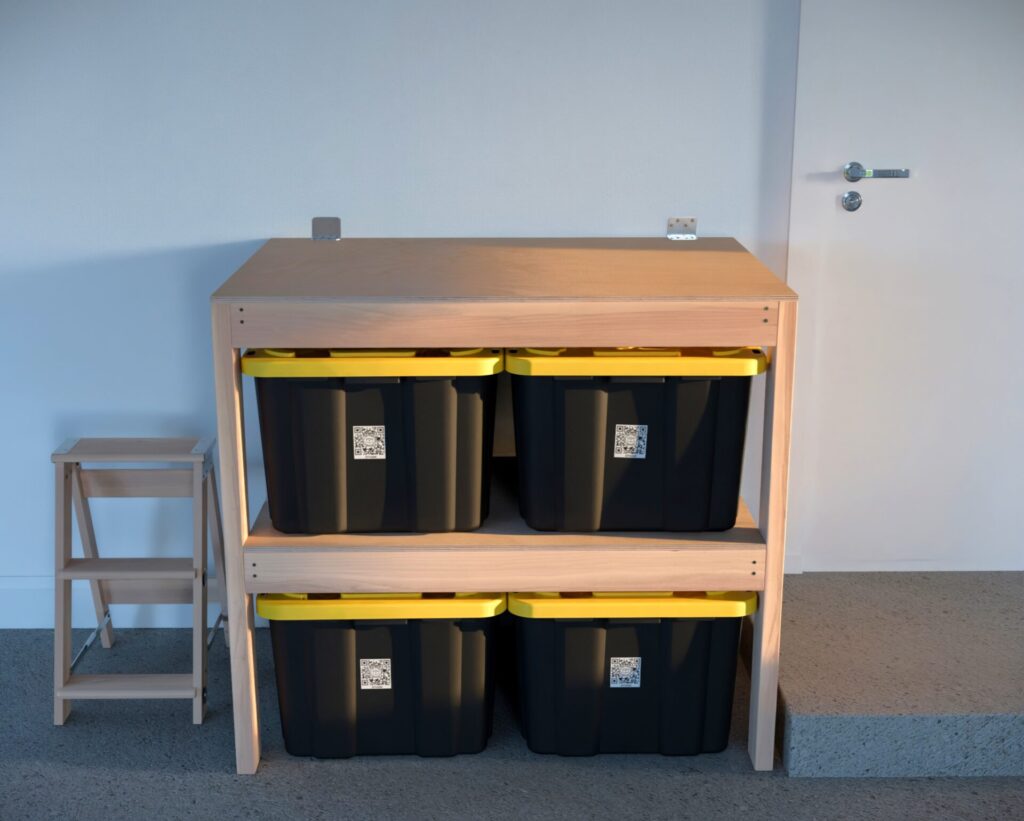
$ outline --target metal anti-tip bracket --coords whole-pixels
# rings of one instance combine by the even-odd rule
[[[694,217],[673,217],[668,219],[666,236],[670,240],[697,240],[697,219]]]
[[[336,217],[313,217],[312,222],[311,234],[313,240],[330,240],[337,241],[341,239],[341,225],[340,218]]]

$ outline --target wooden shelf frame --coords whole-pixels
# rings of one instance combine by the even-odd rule
[[[771,770],[774,756],[797,296],[733,239],[716,238],[678,244],[662,239],[605,239],[343,240],[334,244],[309,240],[270,240],[212,296],[213,347],[223,506],[237,772],[255,773],[261,760],[253,642],[253,594],[260,592],[508,590],[538,588],[569,590],[615,589],[758,590],[760,605],[754,619],[748,749],[755,770]],[[530,531],[498,504],[484,529],[468,534],[371,534],[311,537],[275,533],[263,511],[250,529],[240,358],[245,347],[516,347],[525,346],[763,346],[773,360],[766,379],[759,522],[755,524],[744,505],[737,528],[724,534],[553,534]]]
[[[766,546],[745,504],[741,504],[736,528],[722,533],[566,533],[533,531],[520,519],[510,488],[497,481],[492,490],[491,512],[482,529],[469,532],[409,534],[352,534],[292,536],[275,531],[264,504],[243,547],[247,592],[405,592],[415,587],[416,592],[500,592],[551,589],[567,592],[666,589],[681,591],[732,590],[763,590]]]

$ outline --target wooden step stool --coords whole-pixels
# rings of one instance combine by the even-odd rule
[[[62,726],[70,712],[72,699],[127,699],[172,698],[193,700],[193,723],[201,725],[206,711],[207,651],[219,625],[226,621],[227,611],[222,529],[215,475],[211,455],[214,441],[191,438],[85,438],[66,441],[51,457],[56,469],[54,695],[54,723]],[[191,673],[134,675],[75,675],[74,669],[98,636],[103,646],[110,648],[114,639],[108,605],[115,603],[191,603],[193,608],[193,661]],[[192,498],[193,511],[193,554],[191,558],[99,558],[88,499],[97,497]],[[71,658],[71,610],[72,580],[89,580],[98,625],[75,656]],[[207,635],[207,534],[212,538],[214,561],[220,589],[221,613]],[[124,467],[84,468],[82,463],[171,463],[171,467]],[[77,518],[83,558],[72,558],[72,506]]]

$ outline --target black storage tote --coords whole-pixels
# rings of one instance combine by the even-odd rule
[[[522,730],[531,751],[575,756],[603,753],[657,753],[679,755],[719,752],[728,745],[741,620],[756,609],[755,593],[674,594],[670,593],[542,594],[509,594],[508,610],[516,617],[519,710]]]
[[[277,688],[285,746],[291,755],[333,758],[380,754],[410,754],[440,756],[480,752],[486,745],[492,726],[494,688],[494,617],[505,611],[505,594],[460,594],[452,596],[422,596],[414,594],[309,596],[294,594],[259,595],[256,612],[270,620]]]
[[[480,526],[488,513],[496,376],[503,368],[501,351],[475,350],[376,351],[268,350],[249,351],[242,359],[242,372],[255,377],[270,516],[275,529],[287,533],[305,533],[472,530]]]
[[[767,360],[761,349],[734,350],[640,349],[527,349],[506,351],[506,369],[511,372],[521,513],[533,529],[578,531],[625,530],[714,531],[735,526],[751,377],[766,370]]]

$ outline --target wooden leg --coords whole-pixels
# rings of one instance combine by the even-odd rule
[[[220,587],[221,611],[223,619],[223,632],[225,644],[230,647],[228,623],[228,603],[224,556],[223,530],[215,470],[211,465],[207,481],[207,500],[210,522],[209,532],[211,536],[214,565]]]
[[[71,581],[59,578],[60,572],[71,558],[71,528],[72,464],[57,463],[55,473],[55,583],[54,650],[54,725],[63,725],[70,713],[70,702],[60,697],[59,692],[68,682],[70,675],[71,649]]]
[[[241,774],[255,773],[259,765],[260,748],[254,665],[254,617],[250,595],[246,593],[242,547],[243,541],[248,537],[249,525],[246,492],[245,451],[239,350],[233,347],[231,340],[232,306],[218,302],[212,307],[213,347],[219,454],[223,486],[225,578],[227,588],[232,690],[237,771]]]
[[[90,507],[82,485],[80,465],[74,464],[72,478],[73,500],[84,557],[88,559],[95,559],[99,557]],[[91,594],[98,624],[104,624],[109,605],[104,596],[100,580],[89,580]],[[101,630],[100,638],[103,647],[110,649],[114,640],[112,622],[107,622]]]
[[[760,529],[767,545],[764,590],[760,597],[758,612],[755,616],[751,668],[752,677],[748,750],[755,770],[772,770],[774,763],[777,709],[786,522],[797,304],[793,302],[780,302],[778,340],[767,376],[765,403],[765,421],[761,480]]]
[[[207,581],[206,577],[207,531],[207,502],[204,466],[201,462],[193,466],[193,568],[195,573],[192,593],[193,615],[193,724],[202,724],[206,712],[207,630]]]

